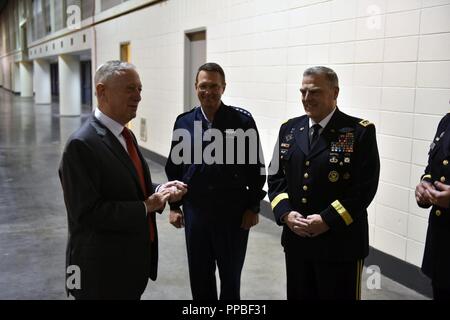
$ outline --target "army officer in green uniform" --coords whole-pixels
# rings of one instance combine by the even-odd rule
[[[272,173],[268,181],[270,199],[277,223],[283,227],[281,242],[285,252],[287,279],[287,299],[339,299],[356,300],[360,299],[363,260],[368,254],[368,226],[367,209],[374,197],[378,186],[380,165],[374,125],[368,121],[349,116],[338,109],[337,102],[339,91],[338,77],[334,71],[326,67],[311,67],[304,72],[300,91],[303,105],[306,114],[289,120],[281,126],[270,169]]]

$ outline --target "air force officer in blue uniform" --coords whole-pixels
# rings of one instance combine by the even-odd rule
[[[174,128],[174,139],[166,167],[166,174],[171,179],[176,178],[188,184],[189,191],[179,204],[171,204],[170,221],[176,228],[185,227],[191,289],[194,300],[214,300],[218,299],[215,274],[217,264],[220,278],[220,299],[240,299],[240,280],[246,252],[249,229],[258,223],[258,216],[260,201],[266,193],[262,190],[266,178],[256,125],[250,113],[242,109],[225,105],[220,99],[226,87],[224,71],[220,66],[214,63],[207,63],[199,68],[196,80],[196,90],[201,106],[179,116],[176,120]],[[240,147],[235,143],[243,132],[252,136]],[[189,136],[182,141],[176,141],[176,132],[184,132]],[[178,150],[179,143],[189,144],[183,151]],[[211,152],[212,144],[222,140],[222,145],[216,144],[217,148]],[[176,161],[179,156],[183,156],[183,161]],[[207,159],[208,155],[213,157],[212,161]],[[199,160],[197,151],[201,152]]]

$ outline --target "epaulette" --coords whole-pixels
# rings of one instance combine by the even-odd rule
[[[252,117],[251,113],[244,109],[237,107],[233,106],[234,109],[239,112],[251,118],[252,118]]]
[[[184,116],[184,115],[188,114],[192,112],[197,108],[199,107],[194,107],[190,110],[185,112],[178,115],[176,119],[177,120]]]
[[[363,120],[358,123],[364,127],[366,127],[370,125],[373,125],[373,123],[372,123],[368,120]]]

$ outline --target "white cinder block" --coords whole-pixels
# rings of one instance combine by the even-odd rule
[[[266,67],[256,67],[252,68],[251,73],[251,77],[252,81],[256,82],[269,83],[280,84],[284,84],[285,82],[286,67],[274,66],[268,66]],[[248,80],[248,72],[247,77],[241,80]]]
[[[335,22],[331,23],[331,42],[335,42],[354,41],[356,37],[356,20],[352,19],[353,20],[347,20]]]
[[[309,19],[309,24],[317,24],[326,23],[330,21],[331,19],[331,2],[329,1],[316,1],[317,3],[308,7],[308,9],[307,7]]]
[[[408,220],[408,238],[416,241],[424,243],[425,242],[426,234],[428,223],[426,219],[413,215],[409,215]]]
[[[439,33],[444,32],[450,32],[450,5],[446,5],[442,6],[438,6],[430,8],[423,9],[422,12],[420,27],[420,33],[423,34]]]
[[[363,40],[383,38],[385,33],[385,15],[378,15],[372,17],[358,18],[356,22],[356,40]]]
[[[307,40],[307,44],[309,45],[322,44],[329,43],[330,41],[330,26],[329,22],[324,24],[320,24],[308,26],[306,28]]]
[[[328,45],[313,45],[311,46],[307,46],[307,63],[311,65],[325,65],[329,63],[329,56],[330,46]]]
[[[440,34],[426,35],[420,37],[419,46],[419,61],[445,60],[450,60],[450,36],[449,32],[444,34]]]
[[[381,166],[380,179],[381,181],[393,184],[404,187],[410,187],[410,176],[411,168],[410,170],[411,164],[394,160],[382,159],[381,162]]]
[[[357,63],[361,63],[380,62],[383,60],[384,40],[380,39],[381,40],[358,41],[355,45],[355,57],[354,61]]]
[[[406,258],[406,238],[403,237],[390,232],[380,227],[375,226],[374,239],[373,244],[375,248],[403,260]]]
[[[358,64],[354,66],[354,86],[381,86],[382,82],[382,78],[383,68],[382,64]]]
[[[409,204],[409,190],[406,188],[387,183],[383,182],[380,182],[377,195],[378,203],[398,210],[407,212]]]
[[[304,64],[307,60],[307,47],[305,46],[299,46],[301,47],[296,47],[288,48],[288,57],[287,59],[288,65],[299,65]]]
[[[424,244],[413,240],[407,240],[407,246],[406,251],[407,249],[406,256],[406,261],[410,263],[419,267],[422,265],[422,262],[424,250]]]
[[[422,0],[422,8],[426,8],[434,6],[437,6],[441,5],[450,4],[450,0]]]
[[[381,102],[381,92],[382,92],[381,88],[373,87],[353,87],[352,105],[354,108],[371,109],[379,110]]]
[[[381,133],[378,137],[378,143],[380,156],[384,158],[389,159],[407,162],[409,162],[411,158],[412,144],[412,140],[404,138],[382,135]]]
[[[385,39],[384,60],[386,62],[417,61],[417,54],[419,39],[417,36],[410,36],[412,37],[393,38],[389,38]]]
[[[450,62],[424,62],[418,64],[417,87],[433,88],[441,88],[450,89]]]
[[[381,205],[378,204],[376,210],[376,226],[381,227],[393,233],[406,237],[407,233],[408,217],[407,213],[396,210],[392,208]]]
[[[303,7],[289,11],[289,28],[305,26],[309,24],[310,23],[309,12],[308,12],[306,7]]]
[[[331,4],[331,17],[333,21],[337,20],[341,20],[352,19],[356,17],[357,7],[357,0],[333,0]]]
[[[416,92],[415,113],[430,114],[441,116],[445,115],[449,110],[450,98],[450,89],[422,89],[418,88]]]
[[[384,87],[382,91],[381,110],[403,112],[414,112],[414,107],[415,89],[409,88],[404,88]]]
[[[424,140],[430,142],[434,137],[438,124],[442,117],[434,116],[420,115],[416,114],[414,121],[414,139],[419,139]]]
[[[413,114],[403,113],[391,112],[381,111],[381,122],[380,133],[383,134],[397,136],[405,137],[406,138],[411,137],[413,129],[414,119]]]
[[[357,16],[360,17],[366,17],[375,15],[384,14],[386,11],[386,0],[358,0],[357,8]]]
[[[259,66],[281,66],[287,64],[287,48],[274,48],[276,49],[271,49],[257,50],[253,52],[253,59],[250,65]]]
[[[414,87],[415,85],[416,74],[417,64],[415,63],[386,63],[383,67],[383,86],[392,87]]]
[[[290,47],[295,46],[306,45],[307,43],[308,38],[307,31],[307,27],[304,26],[302,27],[288,30],[288,46]]]
[[[287,102],[294,102],[301,103],[301,94],[299,90],[299,86],[297,85],[288,85],[287,84],[286,89]]]
[[[396,13],[388,14],[386,18],[386,30],[385,37],[394,37],[414,35],[418,34],[419,30],[420,20],[420,10],[416,10],[412,11]]]
[[[262,32],[255,35],[254,38],[254,45],[251,49],[257,49],[286,48],[287,42],[288,34],[286,30],[276,30],[274,31]]]
[[[354,42],[346,42],[342,43],[330,44],[330,62],[333,63],[352,63],[354,60],[355,50],[355,46]],[[340,76],[338,73],[338,77]]]
[[[287,68],[287,83],[297,85],[298,90],[301,86],[302,78],[303,73],[306,68],[306,66],[302,65],[288,65]]]
[[[349,107],[353,105],[352,100],[353,91],[353,87],[349,86],[341,86],[340,84],[340,89],[338,99],[338,106],[341,108],[345,107]]]
[[[427,165],[428,161],[428,154],[430,147],[431,141],[434,137],[430,137],[429,141],[425,140],[413,140],[413,142],[412,163],[415,165],[420,166],[421,170],[422,172],[424,167]]]
[[[420,0],[387,0],[387,12],[407,11],[409,10],[420,9],[422,4]]]

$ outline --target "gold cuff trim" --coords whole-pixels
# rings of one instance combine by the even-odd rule
[[[332,205],[337,212],[341,217],[343,219],[347,226],[351,224],[353,221],[352,217],[351,216],[348,212],[342,205],[338,200],[337,200],[333,202]]]
[[[422,178],[423,181],[425,178],[433,179],[432,178],[431,174],[426,174],[428,175],[424,175]]]
[[[272,203],[271,201],[272,210],[277,206],[279,202],[285,199],[289,199],[289,197],[287,193],[282,193],[278,195],[273,199]]]

